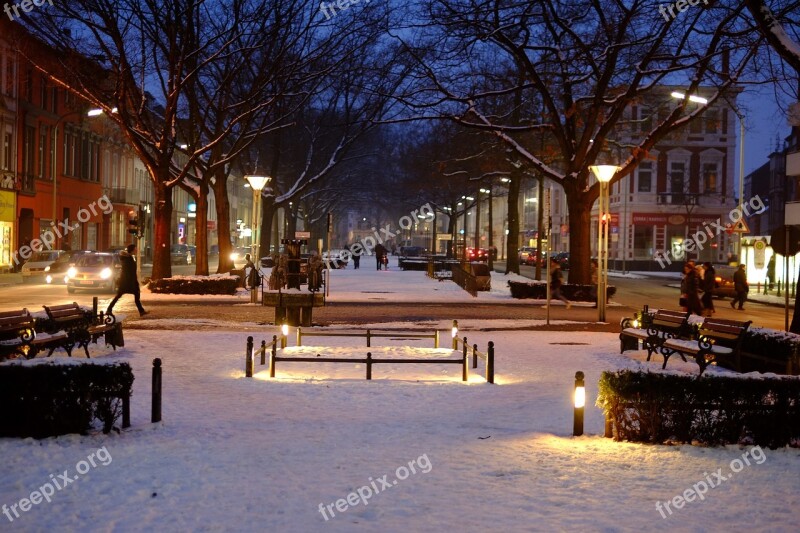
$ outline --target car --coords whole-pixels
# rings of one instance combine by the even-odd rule
[[[117,254],[121,252],[122,250],[126,250],[127,246],[112,246],[105,250],[105,251],[109,253]]]
[[[546,259],[547,255],[546,251],[540,259],[538,251],[534,248],[532,252],[526,257],[524,264],[531,266],[535,266],[538,261],[541,266],[546,266]]]
[[[79,256],[74,266],[70,267],[67,272],[67,292],[71,294],[80,289],[101,289],[112,293],[116,290],[121,272],[121,266],[119,255],[105,252],[96,252]]]
[[[74,250],[62,253],[57,260],[45,268],[45,282],[52,285],[59,284],[66,284],[67,280],[67,270],[74,265],[80,256],[93,253],[93,251],[85,250]]]
[[[21,271],[23,284],[35,280],[45,282],[46,269],[56,261],[64,252],[59,250],[44,251],[34,252],[22,267]]]
[[[479,262],[487,262],[489,254],[487,249],[481,248],[467,248],[466,251],[467,261],[472,262],[476,261]]]
[[[735,297],[736,293],[733,280],[733,276],[737,268],[724,264],[719,265],[714,265],[715,275],[715,287],[713,291],[713,295],[719,298],[730,297]]]
[[[219,255],[219,245],[215,244],[210,246],[208,256],[211,258],[220,256]]]
[[[519,262],[522,264],[526,264],[528,257],[532,254],[536,254],[536,247],[525,246],[520,248],[518,252]]]
[[[173,244],[170,249],[171,264],[185,264],[187,265],[191,263],[191,253],[188,246],[185,244]]]
[[[350,253],[340,249],[335,249],[328,251],[324,251],[322,255],[323,262],[327,263],[329,262],[331,268],[342,269],[346,268],[349,260]]]
[[[569,270],[570,266],[569,259],[570,255],[569,252],[560,252],[553,255],[553,259],[559,263],[561,270]]]
[[[251,247],[237,247],[230,253],[230,258],[234,265],[245,265],[245,255],[251,253]]]
[[[425,247],[417,246],[400,246],[400,256],[405,257],[419,257],[423,256],[426,251]]]

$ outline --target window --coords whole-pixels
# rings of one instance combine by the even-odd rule
[[[24,131],[23,156],[23,173],[27,176],[33,175],[35,171],[34,163],[35,159],[35,127],[26,125]]]
[[[686,164],[683,162],[672,162],[670,165],[670,188],[672,204],[682,204],[684,201],[684,194],[686,185],[685,178],[685,170]]]
[[[702,116],[696,118],[690,122],[689,129],[689,133],[696,135],[702,134],[703,124],[704,120]]]
[[[638,192],[651,192],[652,188],[652,162],[643,162],[645,161],[639,163],[637,172],[638,176]]]
[[[706,121],[705,122],[705,134],[717,134],[720,128],[719,110],[715,109],[711,109],[705,112]]]
[[[38,156],[39,162],[39,168],[38,177],[41,179],[48,179],[49,175],[49,168],[47,164],[47,152],[49,128],[43,124],[40,128]]]
[[[644,106],[640,108],[640,132],[650,132],[652,129],[652,118],[653,110],[650,108]]]
[[[40,101],[42,109],[47,109],[47,100],[48,102],[47,93],[47,80],[43,74],[40,81]]]
[[[705,193],[713,193],[717,192],[718,176],[718,167],[716,163],[703,163],[703,189]]]
[[[3,136],[2,157],[0,161],[1,168],[8,170],[12,170],[11,166],[12,158],[12,149],[13,139],[11,131],[6,131]]]

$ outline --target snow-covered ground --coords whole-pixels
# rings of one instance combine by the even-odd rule
[[[482,380],[483,364],[462,384],[460,365],[375,365],[372,381],[365,381],[363,364],[278,363],[276,380],[258,365],[255,379],[244,378],[246,333],[229,331],[128,331],[125,348],[115,352],[95,350],[99,359],[130,361],[135,377],[131,428],[119,434],[59,437],[41,440],[0,439],[0,506],[16,506],[19,517],[0,515],[0,531],[382,531],[397,532],[460,531],[796,531],[800,512],[800,452],[796,449],[764,450],[762,454],[739,447],[648,446],[604,440],[602,414],[594,405],[600,371],[629,367],[659,370],[660,362],[643,362],[644,352],[619,354],[619,340],[615,334],[570,332],[487,331],[516,324],[489,320],[459,323],[464,331],[483,350],[490,339],[496,344],[496,386]],[[375,341],[375,357],[456,356],[446,349],[433,352],[431,341]],[[365,357],[364,339],[334,338],[309,340],[304,353]],[[573,439],[571,397],[575,371],[587,373],[586,436]],[[150,424],[150,373],[154,357],[163,359],[164,379],[163,423]],[[63,475],[78,479],[26,511],[20,511],[20,501]],[[710,480],[721,484],[679,508],[669,501]],[[696,365],[671,359],[670,368],[696,373]],[[381,326],[429,330],[432,324],[393,323]],[[268,326],[255,340],[268,339],[277,331]],[[749,451],[749,467],[734,461]],[[413,350],[379,347],[411,343]],[[449,323],[439,323],[446,341]]]

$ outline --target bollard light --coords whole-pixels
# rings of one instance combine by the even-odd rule
[[[584,409],[585,405],[585,393],[584,372],[578,371],[575,375],[574,398],[574,413],[573,436],[581,436],[583,433]]]
[[[289,332],[289,326],[288,324],[285,320],[281,326],[281,331],[282,335],[281,340],[281,348],[285,350],[287,343],[287,339]]]
[[[458,325],[457,320],[453,320],[453,325],[451,331],[452,338],[453,340],[453,350],[457,349],[457,345]]]

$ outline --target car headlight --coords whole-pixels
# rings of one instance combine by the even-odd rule
[[[45,279],[46,279],[46,283],[48,284],[52,283],[52,276],[48,275],[47,275]]]
[[[236,261],[238,258],[238,253],[234,252],[229,255],[231,256],[229,256],[232,261]]]
[[[101,279],[108,279],[111,277],[112,273],[111,269],[107,267],[101,271],[100,275]]]
[[[70,267],[67,272],[65,280],[66,279],[73,278],[77,276],[77,271],[75,267]]]
[[[49,272],[51,268],[50,267],[49,265],[45,267],[44,270],[45,272]]]

